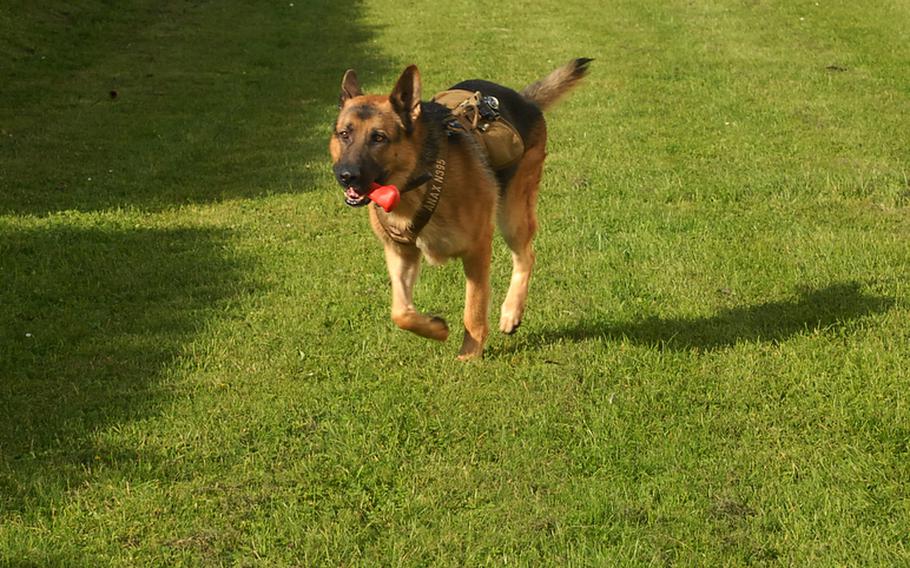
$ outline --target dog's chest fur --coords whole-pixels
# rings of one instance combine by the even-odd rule
[[[463,232],[449,222],[444,214],[438,212],[422,230],[417,237],[415,245],[421,252],[426,260],[433,265],[439,265],[443,264],[453,257],[458,257],[468,244],[466,237]],[[411,216],[393,213],[384,216],[384,224],[402,230],[411,222]],[[373,226],[381,238],[385,230],[382,225],[374,221]],[[371,216],[376,217],[385,213],[371,210]]]
[[[458,256],[465,247],[465,240],[460,233],[447,227],[443,219],[435,223],[431,222],[421,233],[416,240],[416,245],[421,251],[425,259],[432,265],[442,265],[451,258]]]

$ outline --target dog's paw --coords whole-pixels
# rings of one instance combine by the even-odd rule
[[[458,360],[465,361],[482,358],[483,354],[484,344],[487,334],[487,329],[485,327],[481,329],[474,329],[474,336],[466,329],[464,335],[462,345],[458,356]]]
[[[460,361],[468,361],[476,359],[481,359],[483,356],[483,345],[467,338],[466,338],[457,358]]]
[[[447,341],[449,334],[449,328],[447,323],[442,317],[432,316],[430,319],[427,329],[426,337],[439,341]]]
[[[506,313],[503,313],[500,320],[499,328],[501,332],[510,335],[516,332],[521,324],[521,315],[513,312]]]
[[[482,359],[483,355],[481,350],[481,352],[462,353],[457,356],[457,360],[464,362]]]

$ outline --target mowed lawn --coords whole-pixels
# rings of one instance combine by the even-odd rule
[[[0,566],[898,566],[910,563],[910,6],[904,1],[614,1],[418,2],[323,0],[267,2],[6,0],[0,7]],[[524,325],[514,337],[492,336],[483,362],[458,363],[464,281],[458,263],[423,270],[417,306],[448,318],[455,339],[435,344],[397,330],[388,318],[390,290],[381,253],[361,211],[347,208],[331,175],[326,149],[342,72],[354,66],[368,92],[388,92],[405,64],[419,64],[426,96],[465,78],[482,77],[520,88],[573,57],[595,57],[587,83],[549,114],[550,147],[539,207],[538,263]],[[508,284],[509,257],[500,239],[494,257],[494,316]]]

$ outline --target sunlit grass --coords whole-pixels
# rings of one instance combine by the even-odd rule
[[[232,3],[14,3],[0,11],[0,305],[0,564],[15,566],[386,565],[901,565],[910,561],[910,401],[907,396],[910,354],[910,177],[908,8],[900,3],[527,3],[417,5],[378,0],[236,5]],[[326,145],[341,73],[354,66],[369,92],[388,91],[405,64],[420,65],[427,95],[463,78],[484,77],[518,88],[578,55],[596,58],[586,84],[549,115],[550,148],[540,202],[541,231],[528,315],[518,335],[492,337],[483,362],[456,363],[457,343],[434,344],[396,330],[390,320],[385,265],[362,211],[346,209],[329,173]],[[459,337],[464,276],[456,263],[424,271],[416,294],[419,307],[445,316]],[[494,261],[494,312],[508,284],[508,252],[499,242]]]

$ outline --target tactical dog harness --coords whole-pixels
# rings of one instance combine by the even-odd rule
[[[432,181],[415,216],[404,229],[400,229],[387,223],[386,215],[378,204],[374,203],[378,211],[376,217],[380,224],[391,239],[397,243],[411,245],[415,244],[418,235],[430,220],[438,204],[445,179],[446,166],[445,154],[443,150],[435,161],[433,173],[427,172],[416,178],[415,182],[430,177],[414,186],[414,182],[409,183],[405,187],[402,192],[415,189],[428,181]]]
[[[451,109],[451,119],[444,124],[448,137],[460,133],[471,133],[484,150],[490,167],[494,170],[501,170],[513,165],[524,154],[524,143],[516,129],[499,114],[499,101],[494,97],[484,96],[479,92],[454,89],[436,94],[431,100]],[[377,220],[391,239],[400,244],[413,245],[421,231],[429,221],[437,207],[445,181],[446,169],[446,151],[444,142],[435,159],[432,172],[426,172],[415,178],[410,179],[399,192],[404,193],[416,189],[430,181],[429,187],[414,217],[403,230],[388,224],[386,213],[377,211]],[[378,210],[382,208],[374,203]]]
[[[490,167],[494,170],[504,169],[514,164],[524,154],[524,143],[516,129],[499,113],[499,100],[492,96],[483,96],[481,92],[453,89],[436,94],[432,100],[450,109],[453,116],[465,131],[470,132],[485,151]]]

